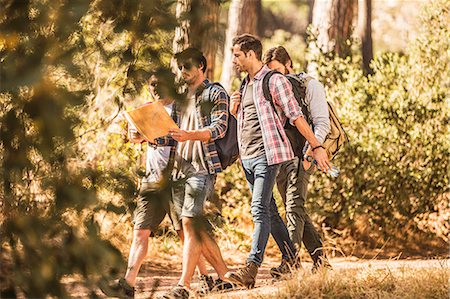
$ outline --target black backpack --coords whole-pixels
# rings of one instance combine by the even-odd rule
[[[329,103],[327,100],[330,120],[330,131],[327,135],[322,145],[324,146],[330,160],[334,158],[340,148],[349,141],[348,137],[341,124],[333,106],[330,102]],[[312,116],[305,100],[306,96],[306,91],[307,85],[311,77],[301,79],[294,75],[285,75],[291,84],[294,95],[302,110],[308,124],[313,128]],[[303,149],[306,143],[306,139],[298,130],[295,126],[291,125],[289,121],[287,121],[284,127],[286,134],[288,137],[295,155],[301,157],[303,156]],[[270,71],[263,79],[263,92],[265,99],[269,101],[276,112],[269,88],[269,80],[275,73],[284,75],[276,71]]]
[[[215,141],[216,148],[221,164],[222,169],[224,170],[231,165],[238,159],[239,155],[239,151],[237,137],[237,121],[228,110],[229,114],[228,120],[227,131],[224,137]],[[225,91],[224,87],[219,83],[215,82],[208,85],[208,96],[210,100],[211,95],[211,91],[214,86],[219,87]],[[228,106],[230,103],[230,99],[227,93]]]

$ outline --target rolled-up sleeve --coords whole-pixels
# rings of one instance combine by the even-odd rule
[[[294,125],[294,123],[299,117],[303,117],[303,114],[299,105],[293,93],[291,84],[288,79],[283,76],[279,74],[274,74],[270,79],[269,85],[273,100],[275,104],[281,108],[291,124]]]
[[[213,105],[211,112],[211,125],[204,127],[210,130],[211,134],[211,142],[222,138],[225,136],[227,129],[229,113],[229,99],[228,95],[222,88],[218,88],[214,87],[211,93],[211,98]]]

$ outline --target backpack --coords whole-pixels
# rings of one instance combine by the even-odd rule
[[[224,170],[231,165],[238,159],[239,155],[239,151],[237,137],[237,121],[231,114],[228,109],[229,114],[228,118],[227,127],[227,131],[225,134],[225,136],[215,141],[216,148],[221,164],[222,169]],[[220,83],[215,82],[208,85],[208,97],[210,100],[212,88],[216,86],[225,91],[223,87]],[[230,103],[230,99],[227,93],[228,104]]]
[[[349,141],[348,137],[340,122],[333,105],[327,100],[330,120],[330,130],[325,139],[322,145],[325,149],[330,160],[332,160],[343,145]],[[305,100],[306,96],[306,90],[308,82],[313,78],[309,76],[305,78],[301,79],[293,75],[286,75],[286,77],[292,85],[292,89],[295,97],[302,110],[302,112],[310,126],[313,127],[312,117],[308,106]],[[306,138],[300,133],[296,127],[292,125],[287,121],[284,127],[286,133],[288,137],[295,155],[301,157],[303,156],[303,149],[306,143]],[[265,99],[269,101],[276,112],[273,101],[269,88],[269,80],[275,73],[282,74],[276,71],[270,71],[263,79],[263,92]]]

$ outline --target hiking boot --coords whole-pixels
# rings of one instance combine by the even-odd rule
[[[201,294],[207,294],[212,291],[212,290],[215,286],[215,284],[214,280],[211,276],[203,274],[199,276],[199,288],[198,293]]]
[[[190,295],[188,289],[185,287],[181,285],[174,286],[171,290],[164,294],[160,296],[158,296],[158,299],[188,299]]]
[[[220,291],[231,290],[235,287],[229,282],[223,281],[222,279],[218,278],[215,282],[214,286],[212,290],[213,291]]]
[[[238,271],[232,272],[228,272],[225,276],[229,282],[235,284],[244,286],[250,289],[254,287],[255,283],[255,279],[257,275],[258,271],[258,265],[253,262],[250,262],[243,268],[236,270]]]
[[[112,285],[101,287],[102,292],[109,297],[116,297],[121,298],[130,299],[134,298],[135,292],[135,291],[134,287],[131,287],[124,278],[120,278],[118,282]]]
[[[331,270],[333,269],[327,258],[324,256],[320,256],[314,261],[313,266],[311,270],[312,273],[314,274],[322,270],[322,269]]]
[[[270,269],[270,273],[273,278],[278,278],[284,275],[291,273],[296,269],[300,268],[300,262],[296,261],[292,262],[290,262],[284,259],[282,259],[281,264],[277,267],[272,268]]]

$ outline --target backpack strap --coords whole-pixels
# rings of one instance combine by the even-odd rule
[[[271,70],[264,76],[262,84],[264,98],[268,101],[270,102],[275,113],[277,111],[273,102],[273,98],[270,92],[269,84],[270,80],[271,77],[275,74],[279,74],[283,75],[281,73],[277,71]]]

